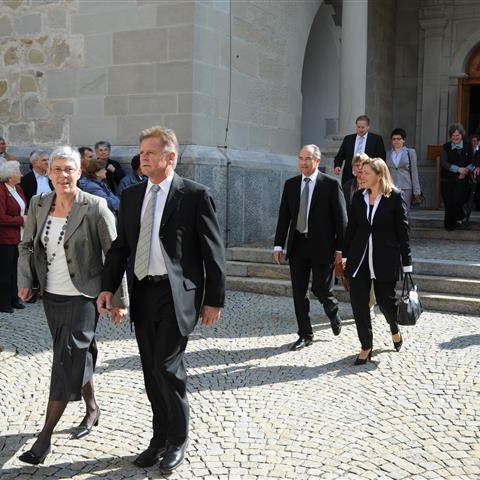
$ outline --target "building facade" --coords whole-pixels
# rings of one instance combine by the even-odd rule
[[[427,158],[427,145],[444,143],[449,123],[461,118],[471,133],[478,127],[480,116],[480,76],[476,53],[480,45],[480,3],[474,0],[248,0],[97,0],[1,0],[0,5],[0,134],[6,138],[10,152],[25,159],[33,147],[60,144],[91,145],[98,140],[108,140],[114,145],[113,156],[128,161],[137,150],[138,132],[157,123],[175,129],[182,144],[178,171],[211,187],[229,246],[272,239],[283,181],[296,173],[296,154],[303,143],[317,143],[326,154],[323,162],[329,172],[332,158],[342,136],[353,131],[355,116],[366,112],[372,119],[371,130],[382,134],[387,146],[391,129],[399,126],[407,129],[407,143],[419,152],[422,188],[430,205],[435,203],[435,164]]]

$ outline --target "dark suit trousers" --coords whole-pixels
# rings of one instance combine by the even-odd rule
[[[358,335],[363,351],[372,348],[373,344],[373,338],[369,307],[371,284],[373,282],[376,299],[380,309],[389,324],[392,335],[398,333],[396,301],[395,282],[380,282],[375,279],[370,279],[370,272],[368,266],[368,251],[356,276],[350,278],[350,298]]]
[[[162,446],[166,440],[173,445],[182,444],[188,438],[189,406],[186,391],[186,382],[187,376],[184,364],[184,354],[189,338],[182,336],[178,328],[170,285],[167,279],[154,284],[147,280],[139,281],[134,277],[132,289],[131,316],[135,326],[135,332],[139,349],[147,395],[151,404],[153,415],[153,436],[149,446]]]
[[[17,275],[18,247],[16,244],[12,245],[8,244],[0,244],[0,257],[2,260],[2,268],[0,268],[0,309],[6,309],[11,308],[14,303],[18,302]]]
[[[308,294],[310,275],[312,272],[312,291],[322,304],[325,312],[330,320],[334,320],[338,313],[338,302],[333,293],[333,266],[323,264],[313,261],[307,238],[295,231],[289,262],[293,294],[294,305],[298,326],[298,334],[300,337],[309,336],[313,336],[313,331],[309,315],[310,305]]]
[[[445,229],[454,229],[457,225],[457,221],[463,220],[465,218],[464,205],[467,200],[469,191],[468,182],[466,179],[461,180],[456,178],[453,178],[441,181],[441,192],[445,210],[444,223]]]

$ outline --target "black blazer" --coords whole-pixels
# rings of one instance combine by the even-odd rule
[[[344,184],[353,177],[352,168],[352,160],[354,155],[354,151],[356,138],[356,134],[352,134],[345,136],[340,148],[334,160],[334,167],[341,167],[344,161],[345,162],[343,170],[341,183]],[[381,158],[385,160],[386,154],[383,140],[381,136],[370,132],[368,133],[365,149],[365,153],[372,158]]]
[[[336,250],[342,251],[343,247],[344,232],[346,225],[346,213],[344,196],[339,182],[331,176],[319,172],[312,196],[308,219],[308,242],[312,258],[322,264],[329,264],[333,263]],[[286,259],[290,257],[300,202],[302,175],[288,179],[285,183],[280,206],[275,238],[275,245],[285,247],[286,243]]]
[[[26,199],[26,206],[28,207],[30,203],[31,198],[36,195],[37,191],[37,182],[35,174],[33,170],[32,170],[26,174],[21,178],[20,183]],[[49,179],[49,186],[53,191],[53,185]]]
[[[225,292],[225,258],[224,247],[213,201],[206,187],[174,174],[173,179],[162,217],[159,235],[172,293],[179,330],[185,336],[189,335],[197,322],[201,305],[223,307]],[[127,258],[131,256],[131,265],[135,264],[136,249],[140,230],[141,209],[148,182],[142,182],[123,190],[118,215],[118,235],[106,256],[102,279],[102,290],[113,292],[118,288],[127,264]],[[131,301],[133,311],[136,299],[132,296]]]
[[[363,190],[357,192],[353,198],[345,236],[343,255],[347,260],[345,275],[351,278],[361,262],[369,241],[370,234],[372,234],[373,267],[377,281],[393,282],[400,278],[402,265],[407,266],[412,265],[411,253],[409,243],[409,232],[406,205],[399,191],[393,191],[389,197],[382,196],[372,220],[372,225],[368,220],[368,208]]]
[[[113,193],[116,194],[118,186],[121,180],[125,175],[125,173],[121,165],[118,161],[113,160],[109,158],[107,162],[106,166],[113,165],[116,171],[110,172],[107,168],[106,175],[106,181]]]

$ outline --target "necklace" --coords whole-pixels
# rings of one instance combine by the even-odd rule
[[[50,231],[52,224],[52,218],[53,217],[49,216],[45,227],[44,236],[43,241],[44,239],[45,253],[47,262],[47,266],[46,270],[49,271],[49,268],[52,264],[55,258],[57,252],[60,245],[63,241],[68,221],[68,215],[65,219],[65,223],[62,226],[59,233],[56,245],[55,245],[50,248],[54,251],[51,252],[50,258],[48,258],[48,250],[50,239]]]

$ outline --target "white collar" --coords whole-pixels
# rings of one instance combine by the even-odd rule
[[[303,182],[305,178],[309,178],[311,180],[312,184],[315,184],[316,181],[318,176],[319,170],[317,169],[315,169],[314,173],[311,174],[313,175],[307,176],[309,177],[305,176],[302,172],[302,182]]]
[[[174,172],[173,172],[168,176],[161,182],[158,185],[163,192],[167,194],[168,194],[171,184],[173,180]],[[154,184],[152,183],[150,179],[149,179],[147,183],[147,186],[145,195],[149,194],[149,193],[151,189]]]

